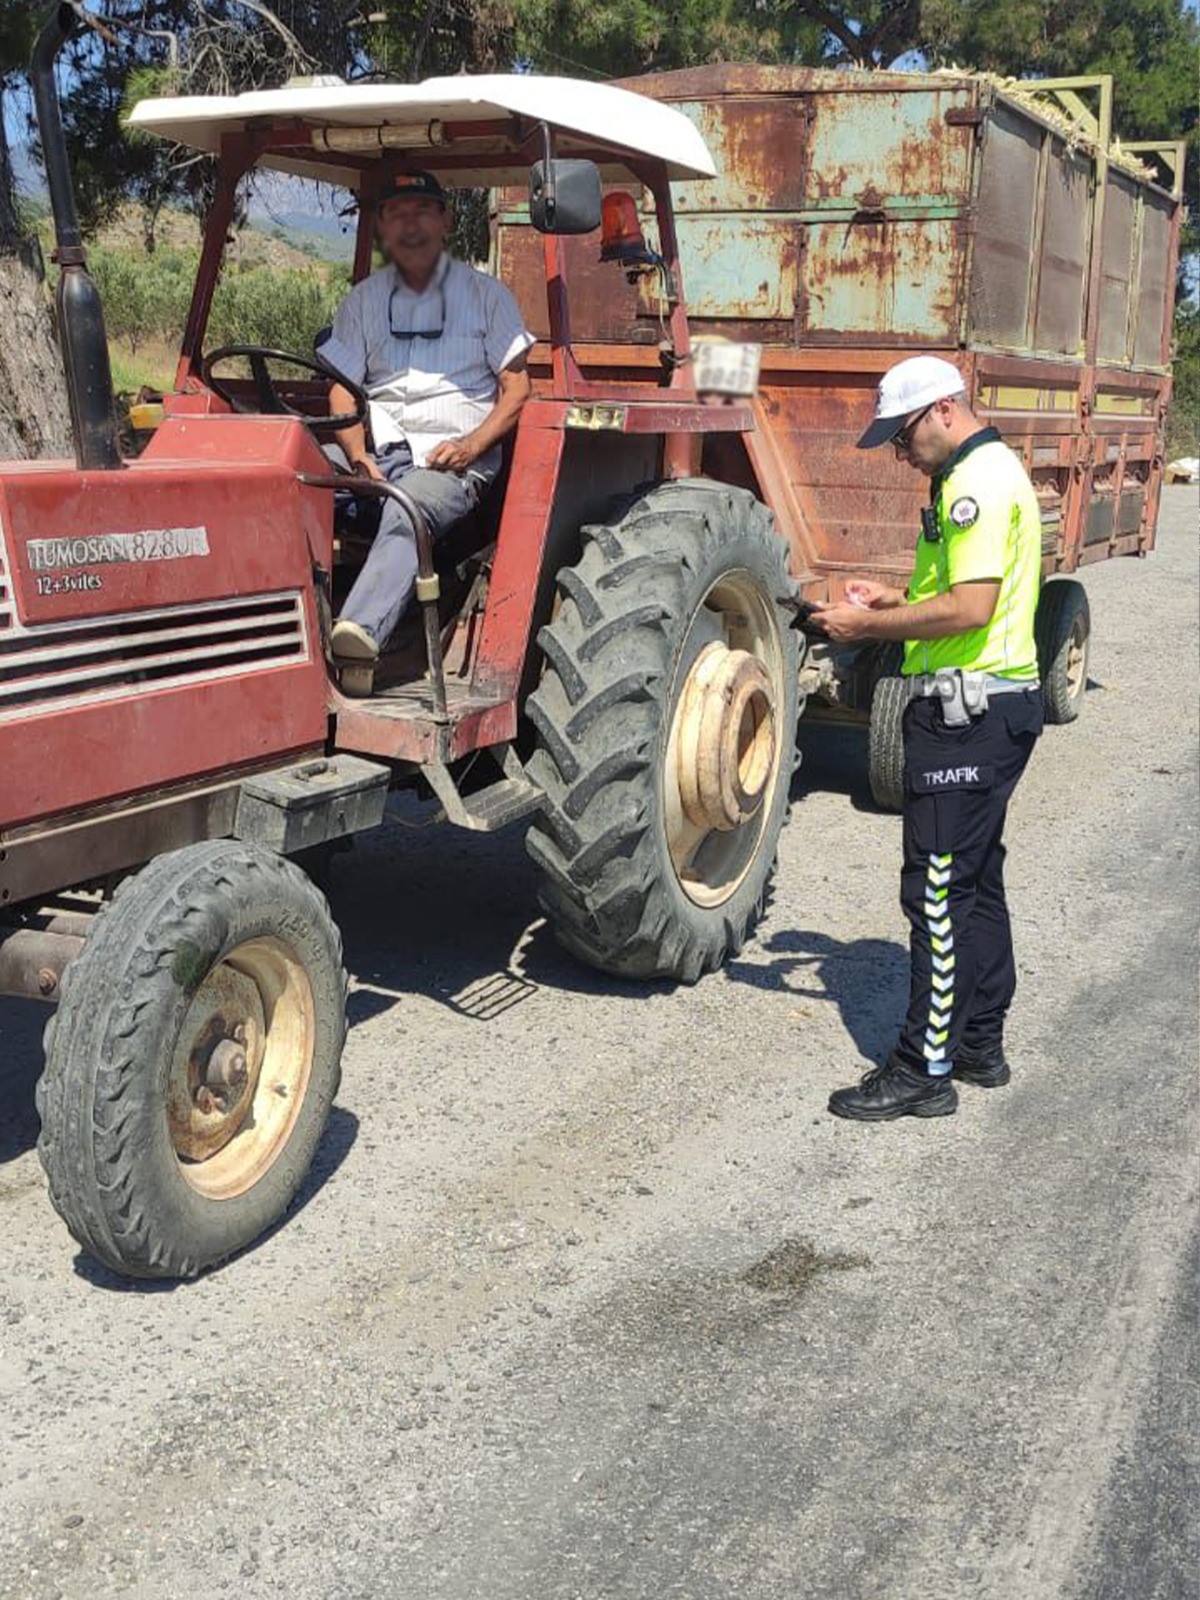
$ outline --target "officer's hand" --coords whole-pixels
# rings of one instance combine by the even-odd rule
[[[870,636],[870,611],[845,603],[835,603],[815,602],[811,622],[835,642],[846,642]]]
[[[882,584],[867,580],[853,580],[845,585],[846,598],[853,604],[860,608],[879,610],[890,609],[903,602],[905,597],[901,591]]]
[[[460,473],[465,472],[476,458],[476,452],[468,436],[458,439],[442,441],[431,450],[426,459],[426,466],[433,470]]]

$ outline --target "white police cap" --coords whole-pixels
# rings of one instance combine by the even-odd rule
[[[869,449],[889,442],[902,428],[907,417],[930,406],[939,400],[965,394],[965,384],[961,371],[951,363],[935,356],[916,356],[902,360],[886,372],[878,387],[875,417],[858,441],[858,449]]]

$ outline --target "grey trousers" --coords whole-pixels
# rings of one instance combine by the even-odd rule
[[[369,632],[383,649],[412,598],[418,570],[415,531],[407,514],[393,501],[369,501],[348,493],[339,496],[338,512],[366,534],[377,522],[377,531],[367,559],[340,613],[342,619],[354,622]],[[426,514],[434,541],[475,508],[486,485],[476,476],[415,468],[407,442],[387,446],[376,458],[387,481],[400,484]],[[324,453],[341,467],[348,464],[338,445],[327,445]]]

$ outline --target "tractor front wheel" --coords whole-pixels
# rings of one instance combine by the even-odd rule
[[[546,669],[527,709],[539,739],[528,768],[548,797],[528,836],[528,849],[541,874],[540,900],[561,942],[593,966],[627,977],[669,977],[691,983],[738,951],[760,916],[788,806],[797,713],[798,640],[782,602],[788,590],[784,546],[765,507],[746,491],[707,481],[683,481],[640,492],[610,523],[586,527],[581,561],[558,575],[560,607],[539,638]]]
[[[98,915],[80,954],[64,973],[61,1004],[46,1031],[46,1066],[37,1092],[43,1130],[38,1144],[53,1202],[82,1248],[118,1273],[139,1277],[191,1277],[249,1244],[285,1213],[310,1166],[338,1086],[345,1029],[345,983],[339,937],[323,897],[297,867],[276,855],[243,843],[213,840],[159,857],[126,882]]]

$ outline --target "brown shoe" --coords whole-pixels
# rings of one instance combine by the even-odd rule
[[[351,697],[369,697],[373,692],[375,669],[379,655],[379,647],[369,632],[357,623],[344,619],[337,622],[332,631],[331,644],[335,662],[338,667],[342,692]]]

